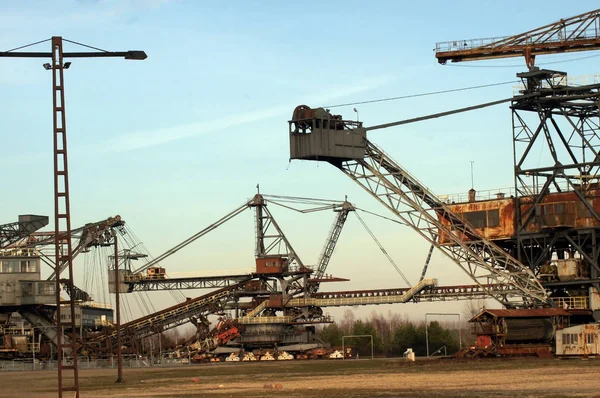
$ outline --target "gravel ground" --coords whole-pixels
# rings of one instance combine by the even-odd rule
[[[152,369],[126,369],[124,373],[125,384],[115,384],[116,369],[86,370],[80,372],[81,397],[245,397],[281,396],[292,397],[541,397],[600,397],[600,360],[550,360],[528,359],[451,360],[419,361],[410,364],[401,360],[377,359],[373,360],[329,361],[299,361],[268,363],[228,363]],[[0,397],[56,397],[56,371],[39,371],[35,372],[7,372],[0,374]]]

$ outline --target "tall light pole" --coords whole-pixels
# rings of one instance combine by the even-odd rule
[[[116,332],[117,354],[117,363],[118,375],[116,383],[123,383],[122,370],[122,348],[121,344],[120,321],[120,280],[119,267],[118,244],[118,238],[115,232],[113,236],[114,244],[114,259],[115,275],[114,273],[115,281],[115,295],[116,317]]]
[[[73,261],[71,239],[71,228],[66,125],[64,81],[64,70],[70,68],[71,62],[63,62],[65,58],[84,58],[117,57],[134,60],[142,60],[148,58],[144,51],[110,52],[55,36],[50,39],[24,46],[0,53],[0,57],[33,58],[51,58],[52,63],[44,63],[44,69],[52,71],[53,115],[54,174],[55,268],[56,323],[57,329],[58,392],[58,397],[62,398],[64,391],[75,392],[74,397],[79,398],[77,345],[75,319],[75,308],[73,274]],[[15,51],[51,40],[51,52],[29,52]],[[85,52],[63,52],[63,40],[78,45],[94,50]],[[73,370],[73,385],[66,388],[63,384],[63,370]],[[68,305],[70,309],[70,320],[65,322],[61,317],[61,305]],[[60,295],[61,285],[66,285],[69,293],[69,300],[62,300]],[[69,365],[62,365],[64,353],[73,355],[73,363]],[[69,341],[62,342],[63,333],[65,329],[69,330]],[[69,271],[65,278],[60,276],[64,268]]]

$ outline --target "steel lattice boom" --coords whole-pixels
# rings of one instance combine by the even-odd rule
[[[506,37],[463,40],[437,43],[435,48],[437,61],[443,65],[449,61],[455,62],[525,56],[528,67],[533,67],[536,55],[583,51],[600,49],[600,8],[582,14],[565,19],[519,34]]]
[[[30,235],[36,231],[44,227],[48,224],[49,220],[48,216],[26,215],[21,215],[17,222],[0,225],[0,248],[5,248],[22,239]]]
[[[304,105],[297,108],[290,123],[291,158],[327,161],[340,169],[419,234],[449,257],[480,285],[498,284],[514,287],[515,291],[504,293],[489,291],[489,295],[508,307],[533,307],[548,304],[547,293],[532,271],[495,244],[481,236],[472,225],[454,213],[427,188],[378,147],[367,140],[366,131],[359,122],[347,121],[320,108],[312,110]],[[452,243],[441,244],[440,236]]]
[[[234,292],[244,288],[244,281],[240,283],[223,288],[193,299],[184,302],[124,324],[120,326],[122,335],[122,343],[127,344],[134,340],[139,340],[143,338],[169,329],[188,322],[191,318],[204,316],[218,312],[224,308],[226,303],[231,297]],[[110,333],[99,335],[88,340],[91,348],[100,346],[110,340],[109,346],[114,346],[117,335],[115,330]]]
[[[349,213],[355,209],[349,202],[345,201],[342,205],[341,211],[339,210],[322,252],[319,257],[315,274],[313,276],[314,279],[321,279],[324,275],[340,235]],[[315,291],[318,290],[318,283],[315,287]]]
[[[496,284],[514,286],[519,293],[511,292],[506,294],[490,290],[489,294],[508,307],[535,306],[546,302],[546,291],[530,270],[493,243],[480,236],[467,222],[452,212],[422,184],[403,169],[384,152],[367,140],[365,159],[351,160],[336,165],[340,169],[429,242],[434,245],[450,258],[477,282],[483,285]],[[438,240],[440,232],[453,241],[454,245],[440,245]],[[408,206],[408,212],[401,209]]]

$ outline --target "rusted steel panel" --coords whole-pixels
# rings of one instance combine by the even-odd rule
[[[269,298],[268,307],[275,308],[279,308],[283,306],[283,298],[281,294],[271,294]]]
[[[256,259],[256,274],[279,274],[285,271],[285,258],[281,257],[261,257]]]
[[[556,354],[560,356],[594,356],[600,354],[600,346],[599,342],[600,338],[600,325],[596,323],[594,324],[579,325],[563,329],[557,336],[556,343]]]
[[[487,309],[482,311],[482,312],[471,319],[470,322],[478,318],[484,314],[488,314],[500,318],[510,318],[533,317],[541,317],[564,316],[570,316],[571,314],[567,311],[563,309],[557,308],[541,308],[539,309]]]
[[[562,41],[553,41],[549,43],[539,43],[520,45],[511,45],[492,47],[485,47],[466,49],[459,49],[450,51],[438,52],[435,55],[439,63],[445,64],[448,61],[457,62],[471,60],[482,60],[523,56],[526,51],[532,55],[552,54],[566,52],[571,52],[596,49],[600,48],[600,38],[592,38],[590,39],[585,39]]]
[[[497,354],[504,356],[513,356],[536,355],[543,358],[546,357],[550,357],[552,352],[552,347],[549,345],[507,345],[497,348]]]
[[[460,216],[476,228],[476,230],[488,239],[509,239],[515,236],[515,200],[510,198],[508,199],[490,200],[449,205],[450,210]],[[440,233],[440,243],[449,243],[449,238]],[[469,216],[472,214],[483,216],[475,222]],[[443,224],[449,225],[448,220],[442,219]],[[485,212],[485,214],[478,212]]]
[[[479,348],[486,348],[492,345],[492,341],[490,336],[488,335],[479,335],[478,337],[477,335],[476,346]]]
[[[481,234],[486,238],[492,240],[514,239],[516,230],[516,200],[512,198],[450,204],[448,206],[450,210],[460,216],[474,227]],[[548,229],[561,227],[574,228],[585,228],[600,227],[600,223],[593,216],[574,191],[547,194],[537,206],[533,217],[527,226],[526,231],[530,233],[541,232]],[[582,191],[587,201],[596,212],[600,215],[600,190],[597,185],[592,185]],[[520,200],[521,214],[525,216],[532,207],[535,197],[522,197]],[[452,243],[447,235],[440,231],[439,240],[442,245]],[[440,217],[440,221],[446,225],[451,225],[446,219]]]
[[[574,191],[566,192],[552,193],[544,197],[540,205],[540,209],[537,210],[532,223],[527,229],[528,232],[538,232],[544,228],[562,226],[580,228],[587,228],[600,226],[600,222],[596,221],[585,205],[579,198]],[[596,183],[581,191],[587,201],[596,212],[600,214],[600,191]],[[521,213],[524,214],[531,208],[534,197],[525,197],[521,199]],[[551,204],[556,206],[550,207]]]

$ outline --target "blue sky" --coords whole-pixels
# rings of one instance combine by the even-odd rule
[[[65,76],[73,222],[75,226],[119,213],[156,256],[239,205],[254,194],[258,182],[263,193],[341,199],[346,195],[358,205],[385,214],[375,201],[330,165],[296,161],[289,164],[287,121],[296,105],[321,106],[515,80],[515,73],[525,70],[523,59],[465,64],[465,67],[437,65],[433,51],[436,41],[510,35],[596,8],[596,1],[580,1],[565,9],[563,1],[526,2],[518,1],[303,1],[97,1],[5,2],[0,5],[0,48],[5,50],[55,35],[108,50],[144,49],[149,58],[141,63],[116,59],[75,60]],[[507,105],[371,133],[371,138],[438,194],[464,192],[470,188],[469,160],[475,161],[475,184],[478,189],[512,186],[511,118]],[[36,59],[0,59],[0,105],[3,112],[3,153],[0,163],[5,175],[0,221],[8,223],[24,212],[52,215],[51,90],[49,74]],[[250,213],[176,255],[165,264],[171,272],[210,272],[251,267],[253,260],[253,225]],[[355,219],[345,229],[329,271],[352,279],[346,289],[395,287],[403,283]],[[358,106],[360,118],[367,126],[512,96],[511,84],[479,90]],[[417,281],[428,247],[411,231],[388,222],[367,218],[368,224],[410,279]],[[333,213],[304,216],[275,209],[275,214],[306,264],[315,262],[333,218]],[[444,284],[468,283],[456,266],[437,255],[430,271]],[[550,65],[576,75],[596,73],[597,58]],[[594,53],[538,57],[538,63],[574,60]],[[351,107],[333,108],[348,118],[356,117]],[[48,42],[34,48],[47,52]]]

